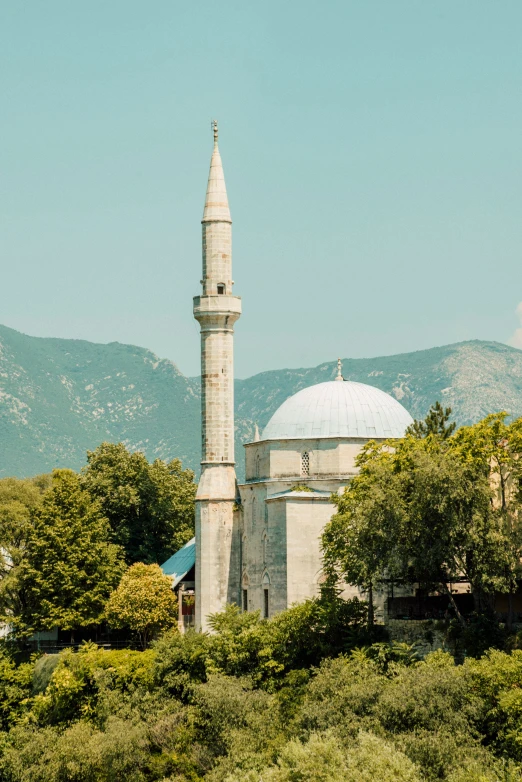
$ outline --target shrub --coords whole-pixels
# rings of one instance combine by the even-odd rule
[[[158,564],[146,565],[142,563],[135,563],[122,576],[119,586],[110,595],[105,612],[106,619],[113,628],[128,628],[137,635],[141,648],[145,649],[160,631],[175,627],[177,623],[177,600],[173,592],[171,579],[163,574]]]

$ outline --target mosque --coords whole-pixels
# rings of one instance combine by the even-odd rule
[[[234,325],[241,314],[241,299],[233,294],[230,212],[218,142],[217,122],[213,123],[214,143],[202,222],[202,292],[194,298],[193,313],[201,328],[202,448],[201,474],[196,499],[195,538],[163,565],[180,597],[180,622],[195,609],[195,627],[207,631],[209,615],[223,609],[227,603],[237,603],[245,612],[258,610],[267,618],[293,604],[318,594],[321,578],[320,534],[334,512],[331,495],[342,491],[356,473],[355,458],[367,441],[402,437],[413,419],[400,403],[376,387],[343,379],[340,360],[335,378],[301,390],[281,404],[261,434],[256,430],[254,441],[246,444],[246,482],[237,485],[234,456],[234,398],[233,343]]]

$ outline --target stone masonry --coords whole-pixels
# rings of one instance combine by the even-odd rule
[[[241,298],[232,295],[231,220],[221,159],[217,141],[217,123],[214,123],[214,150],[212,155],[202,224],[203,272],[202,281],[202,295],[194,298],[194,315],[201,328],[202,432],[202,471],[196,498],[196,628],[208,630],[207,616],[222,609],[227,602],[237,601],[239,593],[239,569],[234,560],[238,546],[234,518],[234,508],[236,497],[236,479],[234,465],[234,412],[233,327],[241,312]]]

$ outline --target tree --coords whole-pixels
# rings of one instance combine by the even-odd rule
[[[434,435],[446,440],[454,433],[456,426],[456,422],[448,423],[453,409],[450,407],[443,408],[438,400],[431,407],[424,421],[416,420],[407,428],[406,433],[417,438],[425,437],[429,435]]]
[[[41,505],[43,493],[50,484],[51,476],[44,475],[31,479],[3,478],[0,483],[0,619],[8,624],[13,616],[18,616],[27,605],[27,598],[23,584],[23,577],[28,543],[33,527],[32,513]]]
[[[114,541],[125,549],[127,562],[131,564],[138,561],[162,563],[189,540],[194,535],[194,504],[196,489],[193,471],[183,469],[180,460],[175,459],[167,463],[156,459],[151,465],[141,452],[130,453],[123,444],[102,443],[96,450],[87,454],[88,463],[82,474],[82,484],[92,497],[100,502],[104,515],[109,519]]]
[[[461,428],[451,440],[451,450],[464,462],[473,464],[477,472],[486,477],[492,490],[490,501],[490,513],[495,523],[498,546],[496,554],[499,561],[500,576],[491,582],[485,581],[482,586],[484,593],[495,591],[508,593],[508,625],[511,625],[513,616],[513,595],[517,588],[517,580],[521,574],[522,548],[522,517],[520,512],[522,495],[522,418],[506,424],[507,412],[501,412],[488,416],[474,425]]]
[[[99,623],[102,619],[106,601],[120,578],[124,568],[121,549],[110,541],[110,527],[99,506],[81,486],[79,476],[71,470],[54,470],[52,477],[52,485],[44,495],[41,505],[34,509],[32,529],[28,541],[22,577],[24,593],[27,599],[19,614],[12,618],[18,632],[29,634],[37,630],[47,630],[56,626],[67,630]]]
[[[368,594],[368,614],[367,623],[370,628],[374,622],[373,591],[387,570],[395,571],[391,559],[393,541],[398,540],[405,511],[400,479],[392,467],[392,455],[390,451],[380,449],[373,443],[368,445],[361,455],[361,460],[365,465],[358,476],[353,479],[349,487],[342,496],[334,496],[337,512],[326,527],[322,539],[324,569],[331,581],[335,582],[340,572],[347,582],[357,586]]]
[[[177,622],[177,600],[173,592],[171,579],[163,574],[160,567],[154,564],[135,563],[124,573],[118,586],[111,595],[106,608],[105,615],[108,622],[113,628],[127,628],[137,635],[142,649],[146,648],[159,631],[175,627]]]
[[[481,464],[456,447],[455,437],[448,439],[432,433],[420,440],[410,434],[404,440],[379,444],[371,443],[360,454],[358,461],[360,472],[338,501],[338,512],[326,528],[323,537],[326,566],[332,574],[341,573],[348,582],[364,587],[380,575],[402,584],[418,583],[428,590],[439,589],[446,593],[459,619],[463,622],[447,583],[460,577],[469,581],[474,595],[508,588],[510,576],[505,567],[506,540],[498,516],[492,512],[490,476]]]

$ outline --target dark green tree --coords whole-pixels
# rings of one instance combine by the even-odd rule
[[[30,634],[37,630],[46,630],[56,627],[67,630],[96,624],[101,621],[108,597],[118,583],[125,568],[122,548],[112,543],[109,524],[100,507],[82,487],[78,475],[71,470],[55,470],[53,474],[52,485],[45,494],[41,505],[34,510],[32,528],[28,540],[21,577],[22,585],[26,601],[18,616],[13,616],[13,623],[18,634]]]
[[[81,476],[82,485],[100,505],[110,524],[114,542],[124,548],[127,562],[161,563],[186,543],[194,535],[194,503],[196,488],[193,471],[183,469],[179,458],[166,463],[158,459],[150,464],[141,452],[130,453],[123,444],[102,443],[96,450],[88,453],[88,463]]]
[[[446,593],[459,619],[463,622],[447,584],[461,577],[469,582],[474,595],[508,590],[513,576],[506,566],[506,537],[502,521],[492,505],[493,492],[489,475],[483,468],[483,464],[456,448],[456,441],[430,436],[420,439],[410,435],[401,441],[368,444],[358,459],[360,470],[338,502],[338,512],[326,527],[323,536],[325,566],[331,575],[341,574],[347,582],[368,589],[370,583],[380,576],[402,584],[417,583],[429,590],[438,589]]]
[[[427,437],[429,435],[434,435],[444,440],[450,437],[454,433],[456,426],[455,422],[449,422],[452,411],[451,407],[443,408],[438,400],[431,407],[424,421],[415,419],[405,432],[417,438]]]
[[[50,485],[51,475],[45,475],[30,479],[4,478],[0,482],[0,616],[3,621],[9,623],[13,615],[18,616],[25,609],[27,602],[23,577],[28,544],[33,528],[33,515],[36,508],[40,506],[45,489]]]

